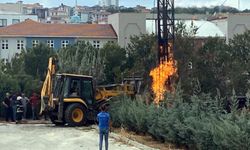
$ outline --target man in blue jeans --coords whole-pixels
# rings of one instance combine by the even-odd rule
[[[108,140],[109,130],[110,116],[108,112],[107,113],[107,109],[106,105],[105,105],[101,107],[101,112],[97,115],[97,119],[99,123],[99,134],[100,138],[99,145],[99,150],[102,150],[103,136],[105,139],[105,150],[108,150]]]

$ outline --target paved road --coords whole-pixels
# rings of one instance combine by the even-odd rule
[[[3,150],[98,150],[98,132],[94,129],[83,127],[79,128],[61,127],[56,127],[50,124],[12,124],[0,123],[0,149]],[[139,150],[139,149],[119,142],[114,139],[110,138],[109,141],[109,150]]]

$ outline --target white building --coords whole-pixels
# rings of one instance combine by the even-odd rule
[[[15,54],[20,53],[21,53],[22,49],[25,49],[26,45],[27,41],[26,43],[26,38],[22,37],[14,38],[8,37],[10,38],[0,38],[0,42],[1,46],[0,51],[0,59],[4,59],[5,61],[6,62],[11,60]]]
[[[197,31],[195,35],[194,36],[198,38],[216,37],[226,38],[223,32],[213,23],[208,21],[200,20],[177,20],[179,21],[175,21],[175,23],[181,22],[185,24],[187,31],[191,31],[194,28],[197,28]],[[154,33],[155,35],[156,33],[156,22],[153,20],[146,20],[146,29],[148,34]],[[193,28],[191,27],[193,26]]]
[[[119,7],[119,0],[100,0],[99,3],[100,6],[105,7],[111,7],[109,6]]]
[[[109,42],[114,43],[112,42],[117,42],[117,36],[112,26],[107,24],[102,25],[100,24],[55,24],[41,23],[28,19],[26,21],[6,27],[0,28],[0,59],[3,59],[9,62],[16,53],[20,53],[22,49],[31,48],[35,47],[39,44],[42,43],[47,45],[55,50],[59,50],[59,49],[67,47],[69,45],[73,45],[78,42],[82,42],[83,41],[88,42],[94,46],[92,47],[98,48],[102,48],[105,44]]]
[[[24,15],[19,13],[13,12],[1,12],[0,10],[0,27],[3,27],[14,24],[24,21],[27,19],[32,19],[30,20],[38,21],[38,16],[36,15]]]
[[[23,2],[21,1],[16,2],[18,3],[0,3],[0,11],[7,11],[19,13],[23,13]]]

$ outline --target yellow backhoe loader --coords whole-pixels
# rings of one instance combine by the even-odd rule
[[[50,58],[49,61],[47,74],[41,92],[41,107],[40,114],[45,112],[49,115],[52,122],[57,125],[62,124],[67,124],[70,126],[81,126],[86,124],[90,120],[94,121],[99,110],[102,105],[108,104],[109,100],[104,96],[96,99],[95,94],[95,90],[93,86],[93,78],[90,76],[64,73],[60,74],[56,74],[56,61],[54,58]]]
[[[40,114],[44,113],[49,114],[51,120],[54,124],[58,125],[63,124],[67,124],[70,126],[80,126],[84,125],[89,121],[95,121],[96,116],[102,105],[107,105],[111,97],[120,95],[124,94],[132,97],[135,96],[135,92],[133,84],[115,84],[111,85],[99,86],[95,89],[93,85],[93,77],[84,75],[71,74],[65,73],[60,74],[56,74],[56,70],[57,62],[55,58],[50,58],[49,61],[47,74],[41,92],[41,105]]]

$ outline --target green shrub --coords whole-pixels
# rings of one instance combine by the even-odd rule
[[[155,106],[154,104],[146,105],[141,99],[137,100],[132,100],[125,97],[121,97],[114,99],[111,105],[111,114],[113,122],[116,127],[122,126],[128,129],[136,132],[147,133],[156,139],[163,142],[169,142],[178,145],[186,146],[190,149],[207,149],[212,150],[217,149],[221,150],[228,149],[249,149],[250,145],[250,114],[246,111],[238,111],[228,114],[224,113],[223,106],[223,99],[213,98],[206,94],[202,94],[199,96],[193,96],[189,102],[183,102],[180,96],[176,96],[172,106],[170,108],[163,106]]]

